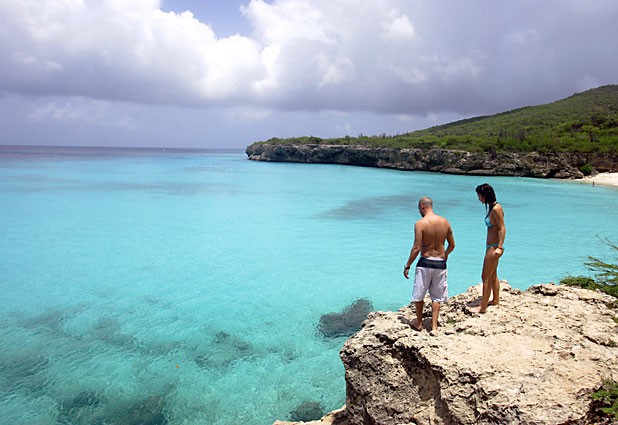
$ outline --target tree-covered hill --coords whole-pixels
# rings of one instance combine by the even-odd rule
[[[549,104],[525,107],[489,116],[476,117],[409,133],[392,136],[366,136],[323,139],[309,136],[289,139],[274,138],[261,143],[350,145],[379,146],[395,148],[439,148],[477,152],[579,152],[618,153],[618,85],[608,85],[595,88]]]

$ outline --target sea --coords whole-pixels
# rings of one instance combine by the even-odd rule
[[[260,425],[301,418],[303,410],[315,415],[342,407],[345,402],[345,379],[339,352],[347,337],[325,334],[320,325],[322,317],[346,312],[360,299],[374,310],[396,310],[410,303],[412,285],[401,275],[411,247],[419,197],[432,196],[436,212],[451,221],[457,246],[449,259],[449,290],[451,297],[479,283],[485,242],[484,207],[478,200],[474,188],[485,181],[493,186],[505,211],[506,241],[498,277],[521,289],[571,276],[592,275],[585,265],[590,255],[613,263],[618,255],[605,242],[618,243],[618,189],[572,181],[452,175],[321,164],[251,162],[242,150],[204,150],[30,147],[2,146],[0,150],[0,423],[15,425],[87,424]]]

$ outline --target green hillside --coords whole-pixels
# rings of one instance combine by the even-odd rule
[[[521,108],[490,116],[477,117],[395,136],[367,136],[324,139],[313,137],[304,137],[288,139],[271,139],[263,143],[368,145],[401,148],[411,148],[416,147],[457,149],[469,151],[508,152],[604,152],[618,153],[618,85],[608,85],[572,95],[574,96],[548,104]]]

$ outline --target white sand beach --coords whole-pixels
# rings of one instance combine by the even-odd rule
[[[618,187],[618,173],[600,173],[593,177],[584,177],[581,181],[591,184],[596,184],[612,186]]]

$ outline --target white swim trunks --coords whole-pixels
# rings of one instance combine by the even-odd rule
[[[417,302],[423,301],[425,296],[428,291],[432,301],[439,302],[446,302],[448,299],[448,292],[446,262],[444,259],[431,257],[427,258],[421,257],[416,265],[412,301]]]

